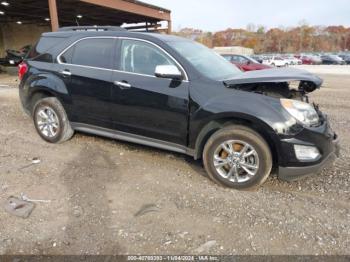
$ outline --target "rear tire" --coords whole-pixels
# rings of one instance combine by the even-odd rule
[[[62,143],[69,140],[74,134],[74,131],[71,126],[65,111],[62,105],[57,98],[53,97],[47,97],[37,101],[34,106],[32,114],[35,127],[38,133],[42,139],[50,143]]]
[[[203,156],[203,162],[206,170],[210,178],[215,182],[221,185],[239,190],[250,189],[257,187],[264,183],[270,174],[272,167],[272,157],[269,146],[263,138],[256,132],[248,127],[237,125],[231,125],[218,131],[211,136],[204,147]],[[227,147],[232,149],[232,154],[228,153]],[[228,146],[231,142],[232,147]],[[226,148],[221,151],[222,148]]]

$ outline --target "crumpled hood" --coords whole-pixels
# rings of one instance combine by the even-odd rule
[[[294,68],[271,68],[273,69],[260,70],[247,72],[240,74],[233,78],[228,80],[225,80],[224,83],[227,86],[231,86],[244,84],[261,83],[276,83],[285,82],[298,81],[312,83],[314,88],[311,92],[318,88],[320,88],[323,82],[323,80],[317,76],[305,70],[298,69]]]

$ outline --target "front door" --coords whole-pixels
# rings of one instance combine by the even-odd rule
[[[177,81],[171,79],[157,78],[154,74],[157,65],[175,65],[185,74],[183,70],[175,60],[159,47],[148,42],[140,40],[128,40],[124,39],[121,43],[119,51],[119,60],[118,71],[115,71],[113,75],[114,86],[112,89],[112,110],[114,126],[117,130],[185,146],[187,145],[188,118],[189,112],[189,83],[187,80]]]

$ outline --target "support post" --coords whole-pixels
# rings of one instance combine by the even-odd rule
[[[168,22],[168,26],[167,33],[170,34],[172,33],[172,22],[170,19]]]
[[[59,27],[58,15],[57,11],[57,7],[56,0],[48,0],[50,15],[51,27],[52,31],[57,31]]]

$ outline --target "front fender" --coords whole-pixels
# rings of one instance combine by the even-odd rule
[[[301,131],[301,128],[291,116],[283,110],[278,99],[273,98],[257,94],[241,91],[231,90],[230,95],[221,96],[210,99],[201,107],[191,114],[189,142],[191,148],[195,148],[197,158],[199,158],[202,150],[207,139],[216,131],[226,125],[233,123],[247,125],[261,134],[278,152],[280,145],[280,138],[294,134]]]

